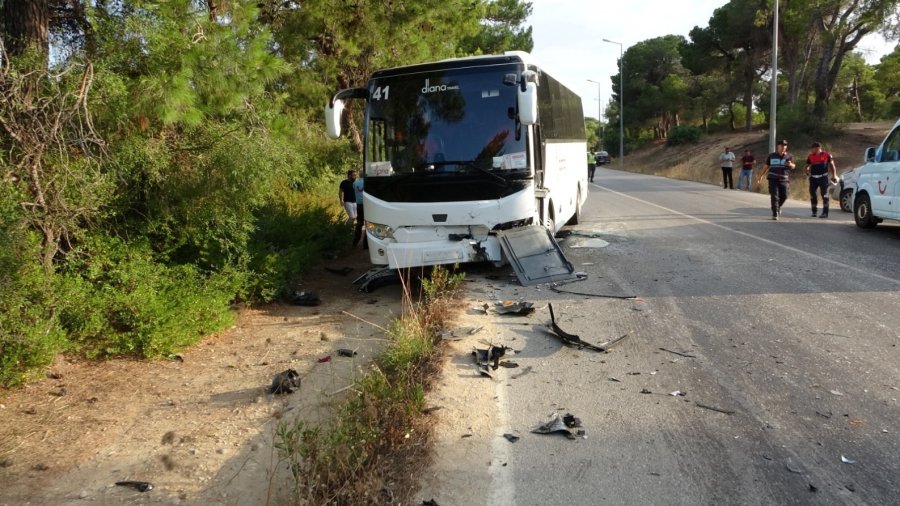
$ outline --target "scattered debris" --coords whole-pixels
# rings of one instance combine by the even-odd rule
[[[842,455],[841,456],[841,461],[846,464],[856,464],[856,461],[854,460],[849,459]]]
[[[670,392],[669,395],[674,396],[681,396],[683,397],[687,395],[687,393],[679,390],[675,390],[677,391]]]
[[[497,364],[501,367],[508,368],[518,368],[519,364],[515,362],[509,361],[502,361]]]
[[[796,474],[802,474],[802,470],[801,469],[794,466],[792,464],[789,460],[785,465],[785,468],[790,472]]]
[[[614,382],[620,382],[622,381],[614,377],[608,377],[608,380]]]
[[[438,503],[433,499],[429,499],[431,500],[423,500],[422,502],[422,506],[438,506]]]
[[[848,424],[855,427],[864,425],[865,424],[864,420],[857,418],[853,418],[848,421]]]
[[[660,346],[659,350],[674,354],[680,356],[688,358],[696,358],[696,356],[687,353],[674,351],[661,347]]]
[[[848,491],[853,492],[857,491],[856,490],[854,485],[852,484],[848,484],[844,486]]]
[[[563,283],[554,283],[550,285],[550,289],[554,292],[562,294],[575,295],[591,297],[627,300],[637,299],[639,297],[632,295],[625,295],[607,294],[584,292],[565,290],[558,287]]]
[[[288,302],[295,305],[306,306],[317,306],[321,304],[321,301],[318,294],[314,292],[302,291],[294,291],[288,298]]]
[[[808,487],[809,491],[813,493],[817,492],[818,490],[818,488],[817,487],[810,483],[809,482]]]
[[[328,267],[327,266],[323,268],[328,272],[339,275],[345,276],[354,270],[352,267],[346,266],[338,268]]]
[[[540,425],[531,431],[533,433],[544,434],[561,433],[565,434],[568,439],[576,439],[577,436],[583,436],[585,432],[581,430],[574,432],[570,429],[581,427],[581,420],[568,412],[564,417],[560,417],[558,413],[553,413],[549,421]]]
[[[401,279],[399,271],[388,267],[374,267],[354,280],[353,284],[358,285],[358,291],[365,293],[370,293],[375,290],[384,286],[401,283]]]
[[[814,411],[817,415],[827,419],[830,419],[833,415],[831,411],[824,413],[818,411]]]
[[[509,442],[513,443],[517,442],[520,438],[521,437],[508,433],[503,434],[503,435]]]
[[[472,354],[475,358],[476,365],[481,374],[489,377],[493,377],[489,370],[497,370],[500,366],[500,359],[505,356],[507,351],[512,349],[505,346],[498,346],[490,345],[485,349],[473,348]],[[505,365],[503,367],[510,367]]]
[[[326,363],[330,362],[332,358],[331,355],[327,355],[323,357],[322,357],[317,360],[318,363]]]
[[[442,409],[442,406],[432,406],[426,408],[421,411],[425,414],[430,414],[438,410]]]
[[[720,408],[699,403],[695,403],[696,406],[705,409],[714,411],[725,414],[731,415],[735,413],[735,411]]]
[[[837,396],[842,396],[845,395],[841,392],[837,390],[830,390],[830,393]]]
[[[351,357],[356,356],[357,352],[353,350],[345,348],[341,348],[337,350],[336,351],[338,355],[338,356],[345,357]]]
[[[529,315],[535,311],[532,302],[520,301],[516,302],[508,300],[496,302],[494,308],[496,313],[503,315],[524,316]]]
[[[525,375],[530,373],[532,371],[532,367],[530,366],[525,366],[527,367],[523,368],[521,372],[510,377],[513,379],[517,379]]]
[[[32,466],[32,469],[36,471],[45,471],[49,470],[49,466],[47,464],[43,463],[37,463]]]
[[[551,317],[551,328],[554,334],[566,344],[580,348],[585,348],[600,352],[606,352],[608,348],[622,340],[628,335],[627,333],[616,339],[597,345],[585,342],[578,335],[570,334],[564,331],[556,324],[554,311],[551,303],[548,303]]]
[[[148,482],[140,481],[119,481],[114,484],[120,486],[131,488],[137,491],[142,492],[146,492],[151,490],[154,488],[152,484]]]
[[[301,378],[297,371],[293,369],[288,369],[279,373],[274,376],[271,384],[268,390],[269,394],[289,394],[299,389],[301,385]]]
[[[474,335],[480,332],[485,327],[481,326],[475,327],[465,327],[457,329],[448,329],[442,330],[437,333],[438,337],[444,340],[448,340],[457,341],[462,339],[466,335]]]
[[[652,391],[649,390],[645,388],[642,388],[639,393],[642,394],[652,394]]]

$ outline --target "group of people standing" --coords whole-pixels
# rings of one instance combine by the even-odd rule
[[[821,143],[813,142],[806,163],[806,174],[808,178],[812,217],[828,218],[829,209],[829,183],[838,183],[835,164],[831,155],[822,149]],[[764,176],[767,180],[773,220],[778,220],[781,215],[781,209],[788,196],[790,173],[796,166],[792,156],[787,150],[789,143],[785,140],[781,140],[776,143],[775,151],[766,156],[762,170],[756,179],[756,184],[761,184]],[[732,173],[736,157],[728,146],[719,156],[720,164],[723,176],[723,187],[734,189]],[[750,192],[750,182],[756,162],[751,150],[745,150],[741,162],[741,172],[737,189],[742,189],[746,178],[746,190]],[[821,215],[818,214],[818,198],[821,194],[823,207]]]
[[[352,243],[354,248],[362,241],[364,250],[368,248],[367,241],[363,239],[363,231],[365,224],[363,204],[364,178],[356,176],[356,171],[352,170],[348,170],[346,179],[341,182],[339,186],[339,198],[347,216],[347,222],[354,225],[354,238]]]

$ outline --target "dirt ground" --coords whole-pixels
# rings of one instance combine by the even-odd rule
[[[290,501],[292,478],[273,445],[279,422],[298,419],[317,422],[328,419],[330,400],[353,381],[385,340],[381,328],[401,311],[399,286],[386,286],[368,295],[358,292],[351,282],[369,268],[368,258],[360,250],[324,265],[354,269],[343,277],[320,268],[306,276],[300,288],[318,292],[323,303],[317,308],[279,304],[239,309],[236,326],[209,337],[172,360],[144,361],[121,359],[95,362],[60,356],[45,378],[17,390],[0,392],[0,504],[18,505],[113,504],[284,504]],[[282,397],[265,392],[274,375],[289,368],[297,370],[303,378],[300,391]],[[144,493],[114,483],[127,480],[152,482],[153,490]],[[352,358],[339,357],[334,350],[345,347],[358,351]]]

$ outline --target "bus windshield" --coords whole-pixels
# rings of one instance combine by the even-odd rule
[[[366,146],[366,178],[442,175],[446,177],[479,175],[484,178],[501,182],[512,176],[524,177],[530,173],[522,127],[516,120],[517,91],[514,77],[518,69],[516,65],[497,65],[486,67],[473,67],[380,77],[370,81]]]

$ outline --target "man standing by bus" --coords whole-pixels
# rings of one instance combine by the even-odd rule
[[[723,184],[725,189],[729,188],[734,189],[733,180],[733,163],[735,159],[734,153],[730,151],[730,147],[725,147],[724,152],[720,154],[719,158],[723,176]]]
[[[830,181],[837,182],[836,168],[833,159],[830,154],[822,150],[820,142],[814,142],[811,146],[811,150],[806,162],[806,173],[809,178],[809,189],[812,212],[812,217],[817,217],[817,192],[822,194],[823,208],[820,218],[827,218],[829,210],[829,196],[828,187]]]
[[[354,190],[353,183],[356,178],[356,172],[353,170],[347,170],[347,178],[340,183],[339,188],[339,197],[341,204],[347,215],[347,224],[353,224],[357,217],[355,188]]]
[[[594,178],[594,174],[596,169],[596,160],[595,149],[592,147],[587,155],[588,173],[589,181],[593,182]]]
[[[770,196],[771,200],[772,219],[777,221],[781,213],[781,208],[786,200],[788,195],[790,171],[795,168],[792,155],[787,152],[788,144],[786,140],[779,140],[776,145],[776,151],[769,154],[765,161],[764,168],[759,175],[757,179],[757,184],[761,183],[763,176],[767,176]]]

